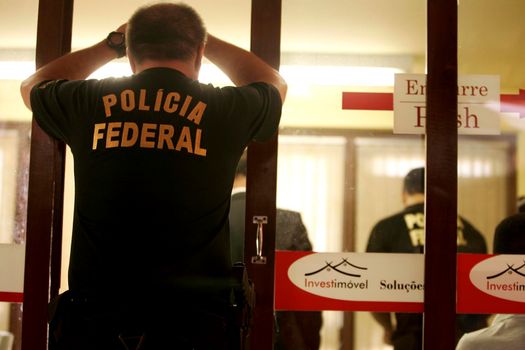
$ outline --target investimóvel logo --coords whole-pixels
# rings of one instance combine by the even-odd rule
[[[469,276],[471,281],[474,286],[483,292],[498,298],[512,301],[525,302],[525,255],[497,255],[482,261],[473,267]]]

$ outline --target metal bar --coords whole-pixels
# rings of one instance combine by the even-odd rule
[[[40,129],[34,120],[32,126],[29,174],[26,251],[24,286],[24,310],[22,324],[22,350],[40,350],[47,349],[47,319],[48,315],[47,306],[49,299],[58,293],[60,274],[60,261],[62,230],[62,218],[65,158],[65,147],[63,143],[52,139]],[[37,68],[70,51],[73,5],[73,0],[39,0],[36,58]]]
[[[457,209],[457,72],[457,0],[427,0],[428,19],[427,96],[426,157],[426,188],[425,217],[426,221],[425,270],[424,350],[455,349],[455,316]]]
[[[254,281],[256,293],[256,306],[253,323],[253,327],[248,345],[250,349],[273,349],[274,292],[274,271],[276,215],[277,147],[277,134],[271,140],[263,144],[253,142],[248,149],[246,220],[245,257],[250,257],[256,255],[255,231],[257,226],[252,223],[253,217],[263,215],[268,217],[268,224],[265,225],[263,254],[266,258],[266,264],[253,264],[249,261],[246,261],[250,278]],[[251,51],[275,68],[279,67],[280,57],[281,0],[252,0],[251,27]]]

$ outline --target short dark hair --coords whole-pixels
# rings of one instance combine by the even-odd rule
[[[493,244],[493,252],[496,254],[525,254],[525,213],[518,213],[510,216],[501,221],[496,227]]]
[[[424,195],[425,191],[424,180],[425,182],[424,168],[420,167],[421,168],[416,168],[409,171],[404,178],[403,187],[404,192],[409,194],[413,194],[420,193]]]
[[[187,60],[197,53],[199,47],[206,41],[206,30],[202,20],[197,12],[191,7],[181,3],[176,4],[172,3],[160,3],[152,5],[145,6],[138,9],[129,20],[127,26],[127,46],[129,50],[138,62],[142,62],[146,59],[163,60]]]

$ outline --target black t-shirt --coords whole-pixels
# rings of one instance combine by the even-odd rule
[[[424,231],[424,203],[410,206],[398,213],[383,219],[376,223],[371,232],[366,250],[368,252],[403,253],[423,253],[425,240]],[[397,325],[393,337],[394,343],[407,344],[414,344],[414,349],[420,349],[422,326],[422,314],[404,313],[396,313],[396,321]],[[458,216],[457,243],[457,251],[464,253],[487,253],[487,248],[485,240],[480,232],[464,218]],[[471,319],[460,316],[457,321],[458,333],[469,327],[468,322],[474,322],[481,323],[476,319]],[[399,345],[408,349],[413,349],[408,345]],[[486,316],[479,316],[483,320]],[[416,339],[410,339],[406,337],[413,337]]]
[[[31,91],[31,104],[37,122],[48,134],[67,143],[74,157],[75,187],[74,221],[69,274],[69,289],[96,293],[113,289],[117,293],[170,293],[187,289],[189,293],[209,293],[228,281],[231,268],[227,222],[232,184],[237,163],[246,145],[253,140],[263,141],[275,134],[279,123],[282,104],[277,88],[265,83],[255,83],[247,86],[218,88],[191,80],[176,70],[165,68],[152,68],[129,77],[79,81],[52,81],[41,84]]]
[[[370,235],[366,251],[371,252],[404,253],[423,253],[424,239],[424,204],[417,204],[407,207],[402,211],[379,221],[373,228]],[[457,245],[457,251],[463,253],[487,253],[487,248],[485,240],[479,231],[469,222],[465,219],[458,216]]]

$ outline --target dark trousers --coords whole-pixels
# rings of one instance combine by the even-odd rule
[[[395,350],[422,350],[422,334],[419,332],[407,332],[409,333],[400,334],[397,336],[392,338],[392,344]]]
[[[50,322],[50,350],[172,350],[225,350],[232,349],[230,344],[236,332],[227,311],[219,312],[198,306],[176,308],[151,301],[151,306],[145,311],[140,308],[122,307],[114,305],[103,305],[87,298],[72,297],[67,295],[62,297]]]

